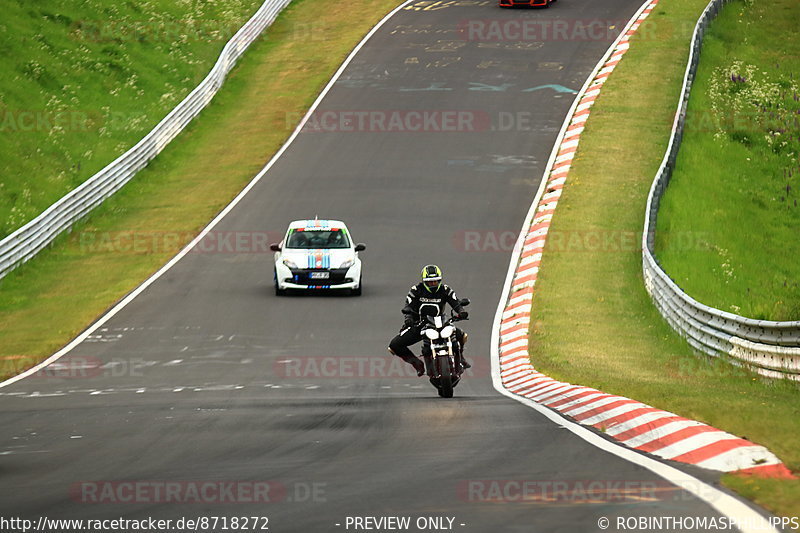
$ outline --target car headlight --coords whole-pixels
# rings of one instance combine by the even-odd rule
[[[427,338],[431,340],[435,340],[439,338],[439,332],[434,329],[427,329],[423,332]]]
[[[283,259],[282,262],[283,264],[291,269],[296,269],[298,268],[296,264],[290,260],[288,259]]]
[[[341,269],[350,268],[354,263],[354,259],[351,259],[344,261],[340,266],[339,268]]]

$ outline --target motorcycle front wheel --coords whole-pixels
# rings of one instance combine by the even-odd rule
[[[452,370],[450,367],[450,362],[448,357],[442,357],[439,363],[440,365],[440,374],[441,376],[439,386],[439,395],[444,398],[453,398],[453,393]]]

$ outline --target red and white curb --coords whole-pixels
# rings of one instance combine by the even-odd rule
[[[550,224],[560,197],[590,111],[603,85],[630,46],[629,39],[657,5],[655,0],[642,9],[607,55],[608,59],[600,65],[577,97],[549,163],[546,182],[537,195],[517,245],[512,263],[516,260],[516,267],[511,275],[507,300],[499,316],[498,357],[500,382],[506,390],[545,406],[584,425],[596,428],[625,446],[661,457],[718,471],[751,473],[773,477],[792,477],[791,473],[779,459],[767,449],[704,424],[663,411],[624,397],[607,394],[597,390],[554,380],[536,371],[531,364],[528,351],[528,334],[533,293]]]

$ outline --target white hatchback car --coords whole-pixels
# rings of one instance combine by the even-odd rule
[[[362,290],[361,262],[357,253],[366,249],[363,243],[354,244],[346,226],[342,221],[313,219],[315,220],[300,220],[291,222],[284,238],[280,243],[272,244],[270,248],[276,252],[274,256],[274,278],[276,295],[284,295],[288,289],[309,290],[332,289],[347,289],[354,295],[360,295]]]

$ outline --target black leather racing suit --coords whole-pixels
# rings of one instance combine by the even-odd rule
[[[444,312],[448,303],[458,315],[464,312],[453,289],[442,283],[435,292],[429,291],[422,282],[411,288],[406,298],[406,304],[402,310],[404,317],[404,325],[397,336],[392,339],[389,345],[390,351],[413,366],[420,372],[424,369],[422,361],[408,348],[422,340],[420,320],[420,307],[427,305],[437,305],[439,314]],[[464,342],[464,332],[456,327],[456,338],[463,348]],[[424,313],[428,316],[432,313]]]

